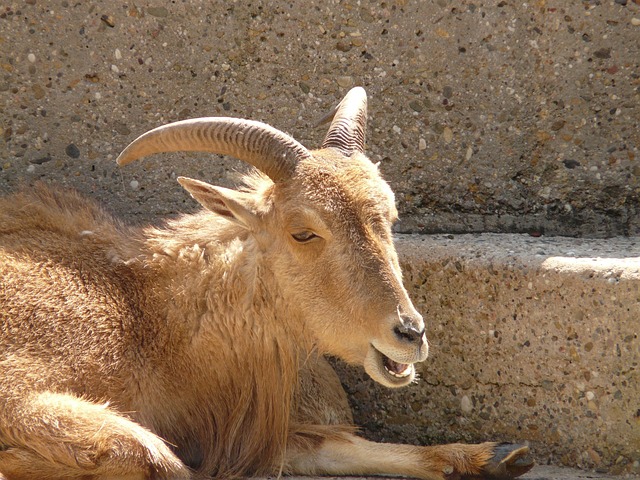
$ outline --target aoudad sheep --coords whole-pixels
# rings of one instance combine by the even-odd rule
[[[176,122],[151,130],[133,141],[117,159],[120,165],[160,152],[197,151],[231,155],[256,167],[237,191],[181,176],[178,181],[202,207],[200,212],[168,220],[160,227],[135,228],[125,225],[79,194],[40,186],[5,198],[0,204],[0,477],[9,480],[79,479],[222,478],[275,474],[336,475],[386,474],[436,480],[481,476],[504,479],[518,476],[533,466],[527,446],[495,443],[418,446],[373,443],[355,435],[345,394],[325,354],[362,366],[372,379],[388,387],[408,386],[415,378],[415,363],[425,361],[428,351],[424,320],[414,307],[403,285],[391,228],[397,216],[393,193],[364,152],[367,96],[362,88],[353,88],[329,116],[330,126],[320,149],[310,151],[288,135],[260,122],[229,118],[202,118]]]

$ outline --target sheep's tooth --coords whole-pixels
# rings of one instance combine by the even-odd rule
[[[386,365],[384,366],[386,371],[390,373],[392,375],[398,378],[403,378],[409,376],[411,372],[411,366],[409,363],[402,372],[396,372],[389,369]]]

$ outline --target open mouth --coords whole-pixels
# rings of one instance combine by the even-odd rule
[[[400,363],[394,361],[382,354],[382,359],[383,365],[386,371],[391,375],[397,378],[404,378],[410,375],[413,371],[413,365]]]
[[[415,368],[413,364],[401,363],[390,358],[371,344],[364,363],[365,371],[377,382],[389,387],[395,388],[407,385],[415,378]]]

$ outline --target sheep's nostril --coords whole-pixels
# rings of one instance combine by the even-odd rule
[[[394,334],[400,339],[412,343],[417,343],[421,344],[423,341],[424,333],[424,329],[419,330],[413,326],[397,325],[394,329]]]

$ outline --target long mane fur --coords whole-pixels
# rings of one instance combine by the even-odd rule
[[[273,473],[282,466],[291,424],[300,366],[311,347],[299,330],[291,329],[296,320],[278,297],[278,291],[250,236],[237,226],[207,211],[176,218],[159,227],[131,228],[120,223],[98,206],[74,193],[55,190],[41,185],[0,204],[0,230],[6,234],[14,229],[31,231],[31,239],[49,236],[42,244],[57,249],[58,258],[69,257],[74,263],[79,242],[91,242],[93,251],[88,257],[76,259],[80,263],[102,258],[99,272],[114,269],[107,277],[93,278],[93,282],[117,281],[115,277],[143,279],[137,297],[142,299],[143,311],[136,326],[121,311],[125,333],[147,343],[145,349],[166,352],[162,358],[136,358],[136,362],[145,363],[143,373],[120,372],[123,382],[137,385],[130,401],[112,406],[167,440],[186,463],[203,475],[226,478]],[[271,182],[256,173],[246,176],[246,190],[258,193],[269,189]],[[117,395],[106,390],[95,394],[98,400],[110,400]],[[123,295],[123,289],[110,289],[108,295]],[[65,237],[60,242],[51,240],[51,232]],[[115,301],[127,304],[130,300],[125,295]],[[135,341],[129,341],[128,348],[135,349]]]
[[[267,474],[280,467],[284,458],[298,381],[298,372],[306,340],[300,337],[301,332],[291,329],[291,313],[278,296],[277,286],[249,235],[241,228],[205,210],[173,220],[160,229],[147,229],[144,234],[152,259],[144,268],[159,269],[158,273],[171,272],[171,292],[181,292],[176,283],[184,282],[183,294],[172,299],[176,308],[169,308],[170,322],[180,320],[171,316],[191,312],[198,318],[184,319],[199,331],[193,339],[210,348],[195,345],[191,351],[196,357],[189,360],[192,365],[203,365],[202,381],[192,383],[187,405],[183,405],[185,419],[177,424],[185,427],[185,431],[159,432],[177,443],[189,443],[185,437],[197,438],[196,452],[187,452],[187,457],[193,457],[199,471],[220,478],[239,477],[248,474]],[[273,184],[266,177],[255,171],[243,177],[243,190],[260,197]],[[180,411],[180,404],[171,407]],[[215,374],[205,373],[213,368]],[[203,404],[209,411],[201,411]]]

